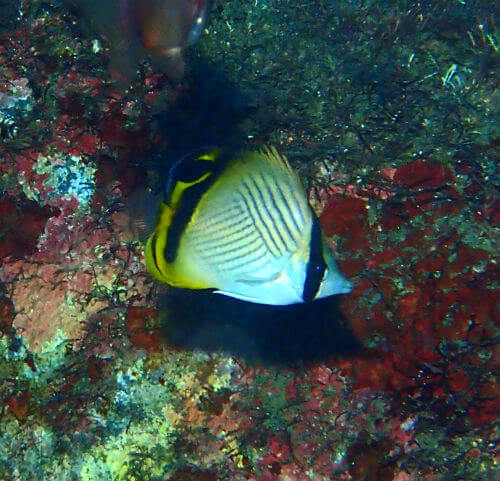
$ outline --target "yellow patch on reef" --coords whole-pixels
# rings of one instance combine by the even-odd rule
[[[231,377],[234,367],[232,359],[224,356],[209,356],[203,352],[182,353],[176,358],[165,359],[157,368],[162,373],[162,377],[170,381],[168,386],[152,381],[141,374],[146,368],[146,360],[138,359],[131,365],[116,374],[116,383],[119,388],[116,394],[116,400],[120,402],[130,402],[143,416],[134,416],[121,432],[105,439],[102,444],[96,446],[90,451],[85,453],[81,462],[80,479],[84,481],[101,481],[109,478],[115,481],[139,481],[147,472],[147,479],[168,479],[168,469],[174,465],[170,462],[176,455],[173,442],[179,434],[191,430],[196,423],[203,424],[206,419],[206,413],[200,410],[198,406],[201,397],[208,392],[231,387]],[[230,452],[224,439],[206,455],[217,461],[222,461],[226,452]],[[158,460],[158,452],[151,449],[160,446],[163,451]],[[136,453],[141,453],[139,459]]]
[[[216,391],[222,388],[227,387],[231,385],[231,380],[232,374],[234,367],[234,362],[232,357],[228,357],[226,358],[221,358],[220,364],[217,367],[215,371],[210,374],[207,380],[212,389]]]
[[[174,432],[174,428],[169,424],[154,419],[143,423],[131,423],[129,427],[116,436],[107,439],[105,443],[95,448],[84,457],[80,473],[81,481],[101,481],[105,479],[111,479],[115,481],[132,481],[136,479],[134,475],[132,465],[138,461],[134,453],[144,453],[140,460],[141,470],[146,471],[151,478],[164,479],[163,465],[147,455],[148,451],[154,444],[163,441],[167,450],[170,434]]]
[[[162,413],[167,421],[173,425],[175,425],[183,420],[183,415],[178,409],[171,405],[166,404],[162,410]]]
[[[89,455],[83,461],[80,473],[80,479],[83,481],[95,481],[102,479],[125,480],[129,467],[130,457],[128,449],[126,449],[127,443],[126,438],[130,435],[122,433],[120,435],[112,439],[104,445],[93,451],[93,455]]]

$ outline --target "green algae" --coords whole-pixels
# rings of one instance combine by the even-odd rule
[[[495,478],[500,472],[500,467],[493,465],[487,461],[488,456],[480,453],[486,452],[494,446],[488,441],[476,436],[472,433],[464,436],[455,436],[451,443],[445,427],[439,429],[433,428],[428,429],[422,432],[418,435],[416,440],[429,467],[436,467],[437,471],[442,473],[448,479],[476,479],[479,481],[487,481]],[[472,456],[468,455],[475,449],[478,455]],[[414,461],[410,455],[410,460],[408,464],[412,465]]]
[[[498,135],[498,124],[494,120],[495,107],[490,107],[493,68],[489,60],[497,55],[498,33],[489,17],[488,2],[470,2],[444,7],[432,2],[420,6],[418,15],[410,2],[350,2],[295,4],[281,0],[265,0],[257,2],[249,0],[238,3],[214,1],[214,14],[198,47],[206,57],[213,57],[215,52],[227,75],[245,90],[254,91],[266,99],[266,113],[257,117],[272,119],[267,124],[249,125],[250,131],[273,141],[288,144],[289,156],[310,159],[330,153],[347,165],[371,167],[406,163],[432,145],[436,156],[443,160],[453,155],[457,142],[482,141]],[[480,47],[479,36],[492,38]],[[459,126],[462,130],[460,138],[451,137]],[[447,25],[447,34],[442,34],[442,25]],[[453,112],[459,105],[459,118]],[[481,21],[484,32],[477,28]],[[462,59],[457,66],[457,55]]]

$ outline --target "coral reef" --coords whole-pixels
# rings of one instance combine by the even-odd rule
[[[489,480],[498,478],[498,362],[499,326],[498,237],[500,228],[498,90],[498,8],[487,1],[465,2],[312,1],[252,0],[211,2],[211,17],[198,46],[188,53],[186,79],[175,85],[146,61],[126,90],[117,87],[108,74],[109,45],[62,2],[33,0],[0,5],[0,420],[0,481],[26,481],[34,479],[106,481],[309,481],[314,480],[397,481]],[[268,313],[252,306],[238,325],[240,304],[224,304],[208,325],[207,296],[167,297],[145,272],[141,242],[143,210],[154,212],[147,190],[161,187],[163,172],[178,155],[205,143],[250,144],[272,141],[301,173],[342,270],[355,284],[353,292],[338,301],[342,317],[334,312],[335,302]],[[343,332],[356,338],[345,350],[329,336]],[[306,343],[299,326],[318,326],[318,335]],[[197,324],[181,316],[194,303]],[[235,338],[248,350],[237,351]]]

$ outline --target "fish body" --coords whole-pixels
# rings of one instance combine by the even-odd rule
[[[201,34],[204,25],[206,13],[206,0],[120,0],[120,14],[125,31],[130,35],[138,34],[142,44],[145,48],[156,50],[160,53],[167,53],[175,49],[179,49],[185,46],[194,44]]]
[[[196,289],[211,288],[222,294],[252,302],[277,305],[293,304],[351,291],[351,284],[340,273],[325,240],[317,219],[307,201],[306,194],[297,175],[284,157],[271,147],[266,147],[261,150],[242,154],[236,159],[217,149],[181,159],[170,171],[165,200],[161,203],[157,223],[147,243],[145,255],[148,269],[157,279],[173,286]]]
[[[103,36],[107,38],[111,51],[111,72],[116,77],[131,78],[140,60],[147,55],[171,80],[178,80],[183,76],[185,67],[182,51],[185,47],[194,44],[201,35],[207,14],[207,0],[109,0],[105,1],[93,0],[66,0],[94,24]]]

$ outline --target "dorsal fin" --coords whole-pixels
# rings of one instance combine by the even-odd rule
[[[261,153],[267,158],[269,162],[282,169],[286,171],[290,174],[298,178],[296,171],[292,168],[287,159],[284,155],[280,154],[275,147],[267,144],[264,144],[260,150]]]
[[[243,159],[249,162],[254,162],[262,164],[264,163],[280,170],[290,177],[302,187],[302,183],[298,174],[292,167],[285,156],[279,153],[275,147],[267,144],[265,144],[258,150],[245,153]]]

